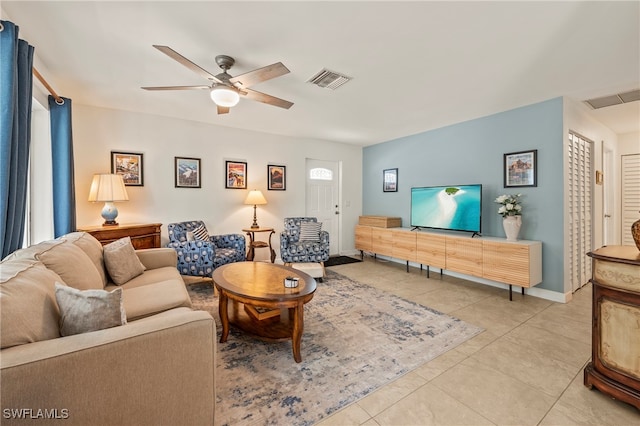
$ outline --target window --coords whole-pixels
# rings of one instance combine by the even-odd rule
[[[329,181],[333,180],[333,174],[332,170],[324,168],[314,168],[310,170],[309,174],[309,178],[312,180],[324,180]]]

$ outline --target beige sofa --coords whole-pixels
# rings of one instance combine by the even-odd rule
[[[121,285],[127,324],[105,329],[61,337],[59,328],[60,314],[54,290],[55,282],[81,289],[116,289],[104,266],[103,249],[100,243],[89,234],[77,232],[20,250],[10,255],[0,263],[0,319],[2,347],[0,352],[1,424],[133,425],[213,424],[215,404],[214,377],[216,331],[213,318],[206,312],[193,310],[183,281],[176,268],[176,252],[172,249],[139,250],[135,252],[146,269],[142,274]]]

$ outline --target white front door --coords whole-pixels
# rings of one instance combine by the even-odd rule
[[[340,231],[339,190],[339,163],[336,161],[331,161],[307,159],[306,166],[306,216],[316,217],[318,221],[323,223],[322,229],[328,231],[330,236],[330,255],[335,255],[339,254]]]

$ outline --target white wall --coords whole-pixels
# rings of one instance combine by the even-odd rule
[[[224,189],[225,160],[247,161],[247,189],[261,189],[269,204],[257,207],[258,222],[262,227],[275,227],[276,233],[272,241],[279,256],[279,237],[284,217],[301,215],[305,213],[305,158],[340,161],[342,166],[341,253],[354,252],[354,227],[362,210],[362,150],[359,146],[309,139],[302,139],[242,130],[145,114],[73,104],[73,126],[77,216],[77,226],[101,224],[102,203],[91,203],[87,201],[92,174],[110,171],[110,151],[138,152],[143,154],[144,187],[127,186],[130,201],[117,204],[120,223],[162,222],[163,245],[168,241],[166,225],[171,222],[198,219],[204,220],[210,234],[237,233],[252,224],[253,207],[243,204],[248,190]],[[174,188],[174,156],[201,158],[202,178],[200,188]],[[268,164],[286,165],[286,191],[267,191],[267,168]],[[267,250],[256,250],[256,260],[267,259]]]
[[[618,153],[621,157],[623,155],[634,154],[640,154],[640,132],[636,132],[634,133],[623,134],[618,136]],[[618,164],[620,161],[618,158]]]

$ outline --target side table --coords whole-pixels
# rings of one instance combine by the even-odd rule
[[[270,252],[270,257],[271,263],[275,262],[276,255],[271,243],[271,237],[275,232],[273,228],[265,228],[262,227],[258,228],[248,228],[241,230],[249,236],[249,241],[247,253],[246,258],[249,261],[253,261],[255,254],[255,248],[269,248]],[[255,233],[262,233],[264,232],[269,232],[268,243],[264,241],[259,241],[255,240]]]
[[[78,227],[77,231],[87,232],[93,236],[104,245],[108,244],[121,238],[130,236],[132,244],[135,249],[159,248],[161,245],[161,223],[153,223],[151,224],[121,224],[113,226],[90,226]]]

